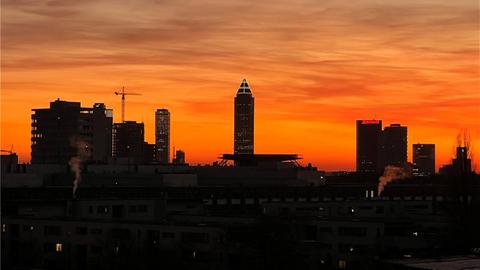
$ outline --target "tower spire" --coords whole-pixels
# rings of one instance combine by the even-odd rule
[[[237,92],[237,94],[249,94],[251,95],[252,93],[248,84],[247,80],[244,77],[239,88]]]

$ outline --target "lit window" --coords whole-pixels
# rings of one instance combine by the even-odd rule
[[[2,224],[2,232],[5,233],[6,231],[6,224]]]
[[[62,253],[62,249],[63,247],[61,243],[56,243],[56,249],[55,247],[56,252],[60,253],[61,251]]]

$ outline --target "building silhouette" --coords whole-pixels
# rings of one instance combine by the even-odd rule
[[[234,154],[254,154],[254,98],[247,82],[246,79],[243,79],[239,88],[236,95],[234,102]]]
[[[113,127],[113,157],[118,160],[123,160],[129,163],[138,164],[143,163],[144,159],[144,124],[133,121],[126,121],[122,123],[115,123]]]
[[[413,162],[414,167],[419,175],[431,175],[435,174],[435,144],[413,144],[412,148]]]
[[[144,156],[143,161],[144,164],[149,164],[156,163],[157,160],[156,155],[156,146],[155,144],[151,144],[147,142],[144,142],[143,153]]]
[[[379,158],[380,150],[380,140],[382,129],[382,120],[356,120],[356,172],[376,172],[380,170]]]
[[[452,160],[452,165],[454,170],[454,174],[458,176],[463,177],[470,175],[472,173],[472,169],[471,160],[469,157],[469,147],[460,146],[456,148],[456,158]]]
[[[388,165],[400,166],[404,166],[407,162],[407,127],[403,126],[399,124],[392,124],[389,126],[384,128],[381,138],[381,166],[384,167]]]
[[[176,164],[186,164],[185,157],[185,152],[182,150],[179,150],[175,151],[175,156],[173,160],[173,163]]]
[[[50,103],[50,108],[34,109],[31,117],[32,121],[31,140],[31,162],[34,164],[66,164],[74,156],[81,155],[86,161],[97,162],[107,162],[111,158],[112,148],[112,110],[106,108],[103,103],[95,103],[92,108],[85,107],[81,107],[80,102],[69,102],[58,99]],[[79,143],[84,146],[78,147]]]
[[[170,112],[166,109],[158,109],[155,113],[155,135],[156,155],[157,161],[162,164],[166,164],[169,163],[170,152]]]

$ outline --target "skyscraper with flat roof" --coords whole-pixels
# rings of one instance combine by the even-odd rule
[[[431,175],[435,173],[435,144],[424,144],[418,143],[420,144],[413,144],[412,149],[413,158],[412,159],[414,167],[418,172],[418,174],[423,175]]]
[[[166,109],[157,109],[155,113],[155,135],[156,155],[157,161],[162,164],[168,164],[170,160],[170,151],[169,153],[170,147],[170,112]]]
[[[113,156],[118,160],[124,160],[129,163],[135,164],[139,164],[143,163],[144,159],[144,124],[133,121],[125,121],[122,123],[115,123],[113,129]]]
[[[407,161],[407,127],[399,124],[392,124],[384,129],[382,133],[381,143],[382,147],[381,152],[381,163],[382,167],[389,165],[400,166],[406,165]]]
[[[246,79],[243,79],[239,88],[236,95],[234,102],[234,154],[254,154],[254,98],[251,91]]]
[[[382,120],[356,120],[356,172],[376,172],[380,170],[379,162],[380,140],[381,133],[382,129]]]

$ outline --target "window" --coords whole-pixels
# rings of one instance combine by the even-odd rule
[[[24,231],[33,231],[34,230],[34,226],[32,225],[24,225],[23,228]]]
[[[192,243],[206,243],[209,241],[209,237],[208,233],[187,232],[183,232],[182,235],[182,240],[183,242]]]
[[[44,231],[44,235],[52,235],[56,236],[60,235],[61,232],[60,227],[56,226],[45,226]]]
[[[96,235],[102,234],[103,232],[103,230],[98,228],[94,228],[90,230],[90,233]]]
[[[163,232],[162,234],[162,238],[167,238],[171,239],[175,238],[175,233],[171,232]]]
[[[123,218],[124,214],[124,206],[122,205],[113,205],[112,208],[112,217],[115,218]]]
[[[317,238],[317,227],[314,225],[306,225],[305,228],[305,235],[304,239],[307,240],[316,240]]]
[[[58,253],[61,253],[63,249],[63,247],[62,243],[56,243],[55,247],[55,251]]]
[[[109,212],[109,210],[108,206],[97,206],[97,213],[100,214],[105,214]]]
[[[130,205],[128,208],[129,213],[136,213],[137,211],[137,209],[135,205]]]
[[[44,243],[44,252],[55,252],[56,250],[56,244],[54,243]]]
[[[330,233],[332,232],[332,228],[330,227],[320,227],[319,230],[320,232],[325,233]]]
[[[84,235],[88,234],[88,228],[86,227],[77,227],[76,230],[76,234],[80,235]]]
[[[138,205],[137,209],[139,213],[143,213],[147,212],[148,207],[146,206],[148,205]]]
[[[358,236],[356,237],[366,236],[367,230],[365,227],[340,227],[339,226],[338,231],[339,236]]]
[[[17,224],[11,224],[10,227],[10,234],[15,237],[18,237],[19,236],[20,226]]]
[[[89,213],[92,214],[93,212],[93,206],[89,206]]]
[[[91,252],[94,254],[101,254],[103,252],[103,248],[100,246],[92,246],[91,248]]]

